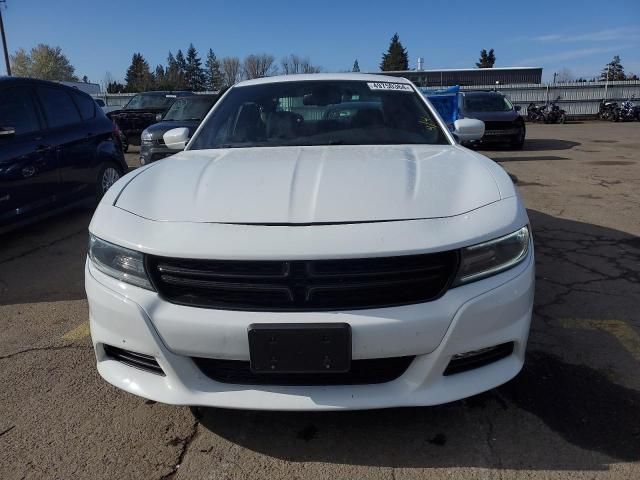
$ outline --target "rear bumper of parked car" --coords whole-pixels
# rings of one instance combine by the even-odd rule
[[[491,389],[513,378],[522,368],[531,318],[534,287],[534,261],[532,248],[528,258],[515,268],[483,280],[452,289],[437,300],[417,305],[341,312],[247,312],[212,310],[171,304],[159,298],[157,293],[122,283],[97,271],[88,259],[86,266],[86,289],[89,300],[91,333],[96,353],[98,371],[105,380],[122,389],[140,396],[169,404],[269,410],[319,410],[380,408],[439,404],[449,402]],[[357,385],[301,386],[256,385],[220,382],[210,378],[196,364],[194,357],[249,361],[247,329],[250,324],[275,322],[345,322],[351,326],[354,360],[408,356],[414,357],[406,370],[394,379],[384,383]],[[472,356],[452,364],[453,356],[498,346],[493,359],[483,362],[480,353],[475,364]],[[437,338],[424,338],[430,324],[435,325],[446,322]]]

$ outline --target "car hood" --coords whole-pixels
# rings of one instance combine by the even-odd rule
[[[156,139],[161,138],[163,134],[172,129],[176,128],[180,128],[184,127],[189,129],[190,136],[194,133],[198,126],[201,121],[164,121],[151,125],[144,130],[152,135],[152,139]]]
[[[115,203],[117,207],[144,218],[161,221],[273,225],[351,223],[434,218],[459,215],[500,200],[500,191],[492,172],[491,161],[456,145],[415,146],[355,146],[246,148],[186,151],[154,164],[133,178],[120,193]]]
[[[484,121],[507,121],[511,122],[517,119],[519,115],[519,113],[513,110],[509,111],[503,112],[495,111],[497,112],[482,112],[466,111],[462,113],[467,117],[477,119]]]

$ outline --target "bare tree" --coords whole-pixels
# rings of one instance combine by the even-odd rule
[[[313,73],[317,73],[321,71],[321,67],[313,65],[308,57],[301,57],[295,54],[292,54],[288,56],[281,59],[281,69],[284,74]]]
[[[231,86],[240,81],[242,76],[242,68],[240,60],[238,57],[224,57],[221,62],[221,66],[223,78],[223,86]]]
[[[243,66],[244,74],[247,79],[259,78],[272,75],[277,71],[277,67],[274,64],[275,59],[272,55],[266,54],[252,54],[247,56],[244,60]]]
[[[556,78],[556,82],[561,83],[565,83],[573,81],[573,75],[570,69],[569,69],[565,67],[565,68],[560,69],[557,73]]]

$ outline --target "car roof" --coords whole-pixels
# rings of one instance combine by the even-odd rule
[[[90,96],[88,93],[83,91],[76,87],[69,86],[58,82],[25,77],[7,76],[0,76],[0,87],[10,86],[15,85],[34,85],[51,86],[65,89],[71,91],[81,93],[85,95]]]
[[[148,91],[144,92],[140,92],[136,95],[155,96],[178,95],[178,96],[182,95],[187,96],[194,95],[194,93],[190,91]]]
[[[474,91],[469,91],[459,92],[464,95],[483,96],[493,96],[497,95],[500,96],[504,96],[501,92],[497,91],[489,91],[478,90]]]
[[[253,85],[298,81],[324,81],[339,80],[356,81],[379,82],[412,84],[409,80],[403,77],[398,77],[385,75],[350,73],[316,73],[314,74],[305,74],[283,75],[266,77],[239,82],[233,88]]]

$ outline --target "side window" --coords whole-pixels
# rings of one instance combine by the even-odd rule
[[[74,92],[72,95],[77,106],[84,121],[95,117],[95,109],[96,101],[92,98],[86,95],[79,93]]]
[[[0,127],[13,127],[17,135],[33,132],[39,130],[40,126],[32,96],[28,88],[10,88],[0,92]]]
[[[50,128],[61,127],[79,123],[82,121],[78,110],[67,92],[63,88],[47,87],[37,87],[38,95],[42,104],[47,122]]]

